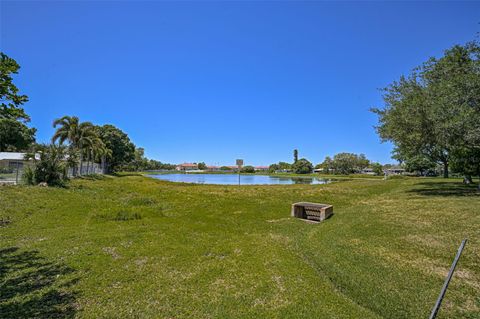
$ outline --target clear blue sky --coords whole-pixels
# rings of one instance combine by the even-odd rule
[[[380,89],[431,56],[438,56],[451,45],[473,40],[480,29],[480,2],[199,2],[133,2],[124,1],[48,2],[2,1],[0,5],[0,49],[17,60],[23,68],[15,80],[20,90],[31,98],[25,108],[32,118],[31,124],[38,129],[37,140],[46,143],[53,133],[52,120],[64,115],[77,115],[82,120],[99,124],[112,123],[128,133],[134,143],[145,148],[147,156],[166,162],[204,161],[210,164],[233,164],[236,158],[244,158],[248,164],[265,165],[281,160],[291,161],[293,148],[299,149],[300,155],[318,164],[326,156],[342,151],[364,153],[372,160],[390,162],[391,145],[381,144],[373,128],[377,118],[367,110],[382,103]]]

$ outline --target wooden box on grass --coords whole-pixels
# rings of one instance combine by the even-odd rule
[[[333,213],[333,207],[332,205],[316,203],[306,202],[300,202],[292,204],[291,215],[295,217],[315,222],[320,222],[330,217]]]

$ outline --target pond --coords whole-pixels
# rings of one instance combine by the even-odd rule
[[[150,177],[173,182],[195,183],[202,184],[236,185],[239,183],[238,174],[185,174],[174,173],[170,174],[147,175]],[[302,184],[323,184],[330,183],[331,179],[326,179],[314,177],[294,177],[278,176],[256,175],[240,175],[240,185],[257,185]]]

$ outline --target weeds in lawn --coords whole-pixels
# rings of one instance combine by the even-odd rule
[[[138,206],[152,206],[156,204],[156,202],[154,199],[146,197],[141,197],[137,198],[132,198],[127,200],[127,205]]]
[[[136,212],[121,210],[120,212],[119,210],[114,218],[114,220],[118,221],[122,221],[137,220],[142,219],[142,215]]]

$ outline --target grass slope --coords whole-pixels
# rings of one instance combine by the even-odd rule
[[[255,186],[219,186],[168,183],[140,176],[125,176],[91,180],[74,180],[67,189],[32,187],[0,187],[0,318],[61,317],[100,318],[392,318],[426,318],[431,310],[461,239],[470,237],[438,318],[478,318],[480,314],[480,210],[480,197],[474,187],[466,187],[455,181],[438,179],[354,180],[321,185]],[[313,201],[334,204],[335,215],[323,224],[312,225],[289,217],[290,204],[297,201]]]

